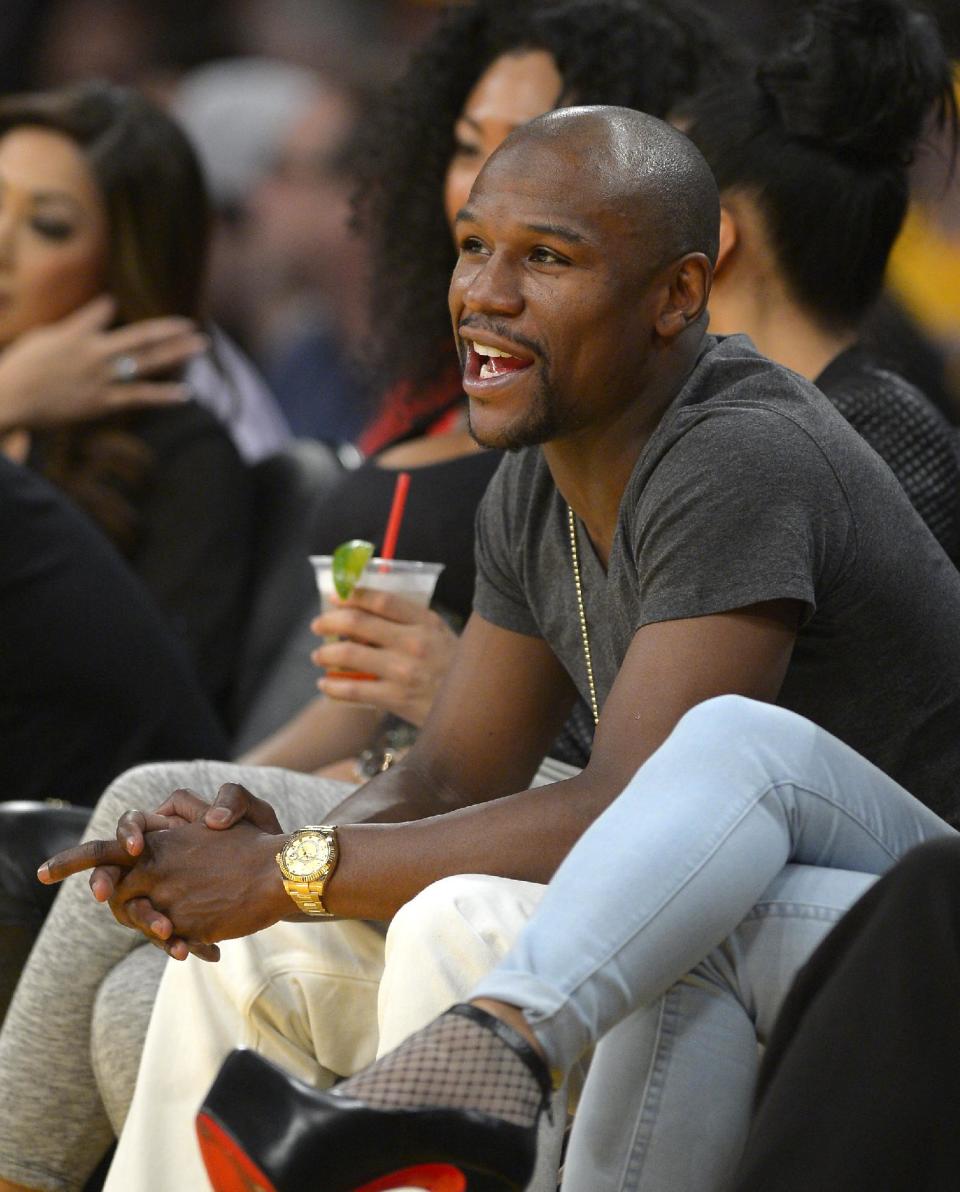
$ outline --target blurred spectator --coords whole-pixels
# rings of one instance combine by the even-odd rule
[[[403,0],[272,0],[268,5],[259,0],[232,0],[231,13],[243,51],[296,63],[325,74],[335,74],[345,81],[361,85],[392,80],[403,68],[410,48],[429,30],[435,18],[437,8]]]
[[[186,130],[199,155],[205,171],[213,203],[222,213],[242,209],[253,186],[264,174],[292,118],[313,98],[317,85],[311,71],[279,61],[256,58],[234,58],[202,65],[183,76],[171,100],[171,111]]]
[[[346,150],[358,115],[359,103],[349,90],[327,79],[286,135],[269,173],[250,198],[250,251],[258,293],[254,347],[293,433],[335,443],[354,441],[369,413],[356,365],[349,358],[349,347],[358,343],[366,328],[365,252],[361,239],[348,231],[352,185]]]
[[[357,337],[365,316],[363,247],[348,231],[350,180],[347,171],[347,148],[360,105],[353,89],[290,63],[258,58],[239,58],[204,65],[181,79],[171,106],[189,132],[205,164],[217,215],[210,293],[213,314],[264,366],[294,433],[336,443],[353,440],[366,419],[356,369],[348,365],[346,345]]]
[[[276,154],[280,139],[313,98],[317,85],[311,72],[284,62],[250,58],[235,58],[207,64],[185,74],[171,97],[171,111],[186,131],[198,153],[206,175],[215,217],[209,268],[208,301],[212,319],[246,348],[250,341],[249,323],[258,299],[250,288],[257,282],[248,257],[247,202]]]
[[[942,403],[948,406],[955,421],[960,421],[960,175],[952,168],[947,133],[942,131],[918,156],[912,175],[913,200],[901,234],[891,257],[887,280],[890,295],[936,349],[942,360],[940,384],[943,394]]]

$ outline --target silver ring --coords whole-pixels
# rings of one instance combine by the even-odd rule
[[[137,376],[139,369],[136,357],[128,352],[118,355],[112,359],[110,366],[111,377],[115,380],[121,382],[129,382]]]

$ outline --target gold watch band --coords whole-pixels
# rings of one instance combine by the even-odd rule
[[[333,918],[332,914],[326,910],[322,899],[325,882],[301,882],[283,879],[283,884],[287,893],[301,911],[315,917],[324,917]]]

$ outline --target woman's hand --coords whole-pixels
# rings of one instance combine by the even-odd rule
[[[174,316],[149,319],[108,331],[116,306],[109,296],[100,296],[58,322],[42,326],[21,335],[0,354],[0,435],[12,429],[54,426],[92,418],[129,407],[169,404],[187,400],[190,388],[180,382],[148,379],[178,368],[210,346],[191,320]]]
[[[371,704],[420,727],[425,721],[441,683],[450,666],[458,638],[438,614],[394,593],[356,590],[349,599],[329,609],[312,623],[311,629],[320,636],[348,639],[326,643],[311,654],[313,662],[329,671],[350,670],[374,677],[366,679],[332,677],[329,673],[318,681],[319,690],[332,699]]]

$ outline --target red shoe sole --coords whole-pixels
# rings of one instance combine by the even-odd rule
[[[273,1184],[251,1160],[233,1138],[215,1121],[201,1112],[196,1119],[196,1128],[202,1157],[211,1183],[216,1192],[276,1192]]]
[[[228,1133],[215,1121],[202,1113],[197,1116],[196,1127],[202,1157],[211,1183],[216,1192],[276,1192],[274,1185]],[[413,1187],[425,1192],[467,1192],[467,1179],[460,1170],[447,1164],[429,1164],[415,1166],[388,1174],[357,1188],[354,1192],[382,1192]]]

